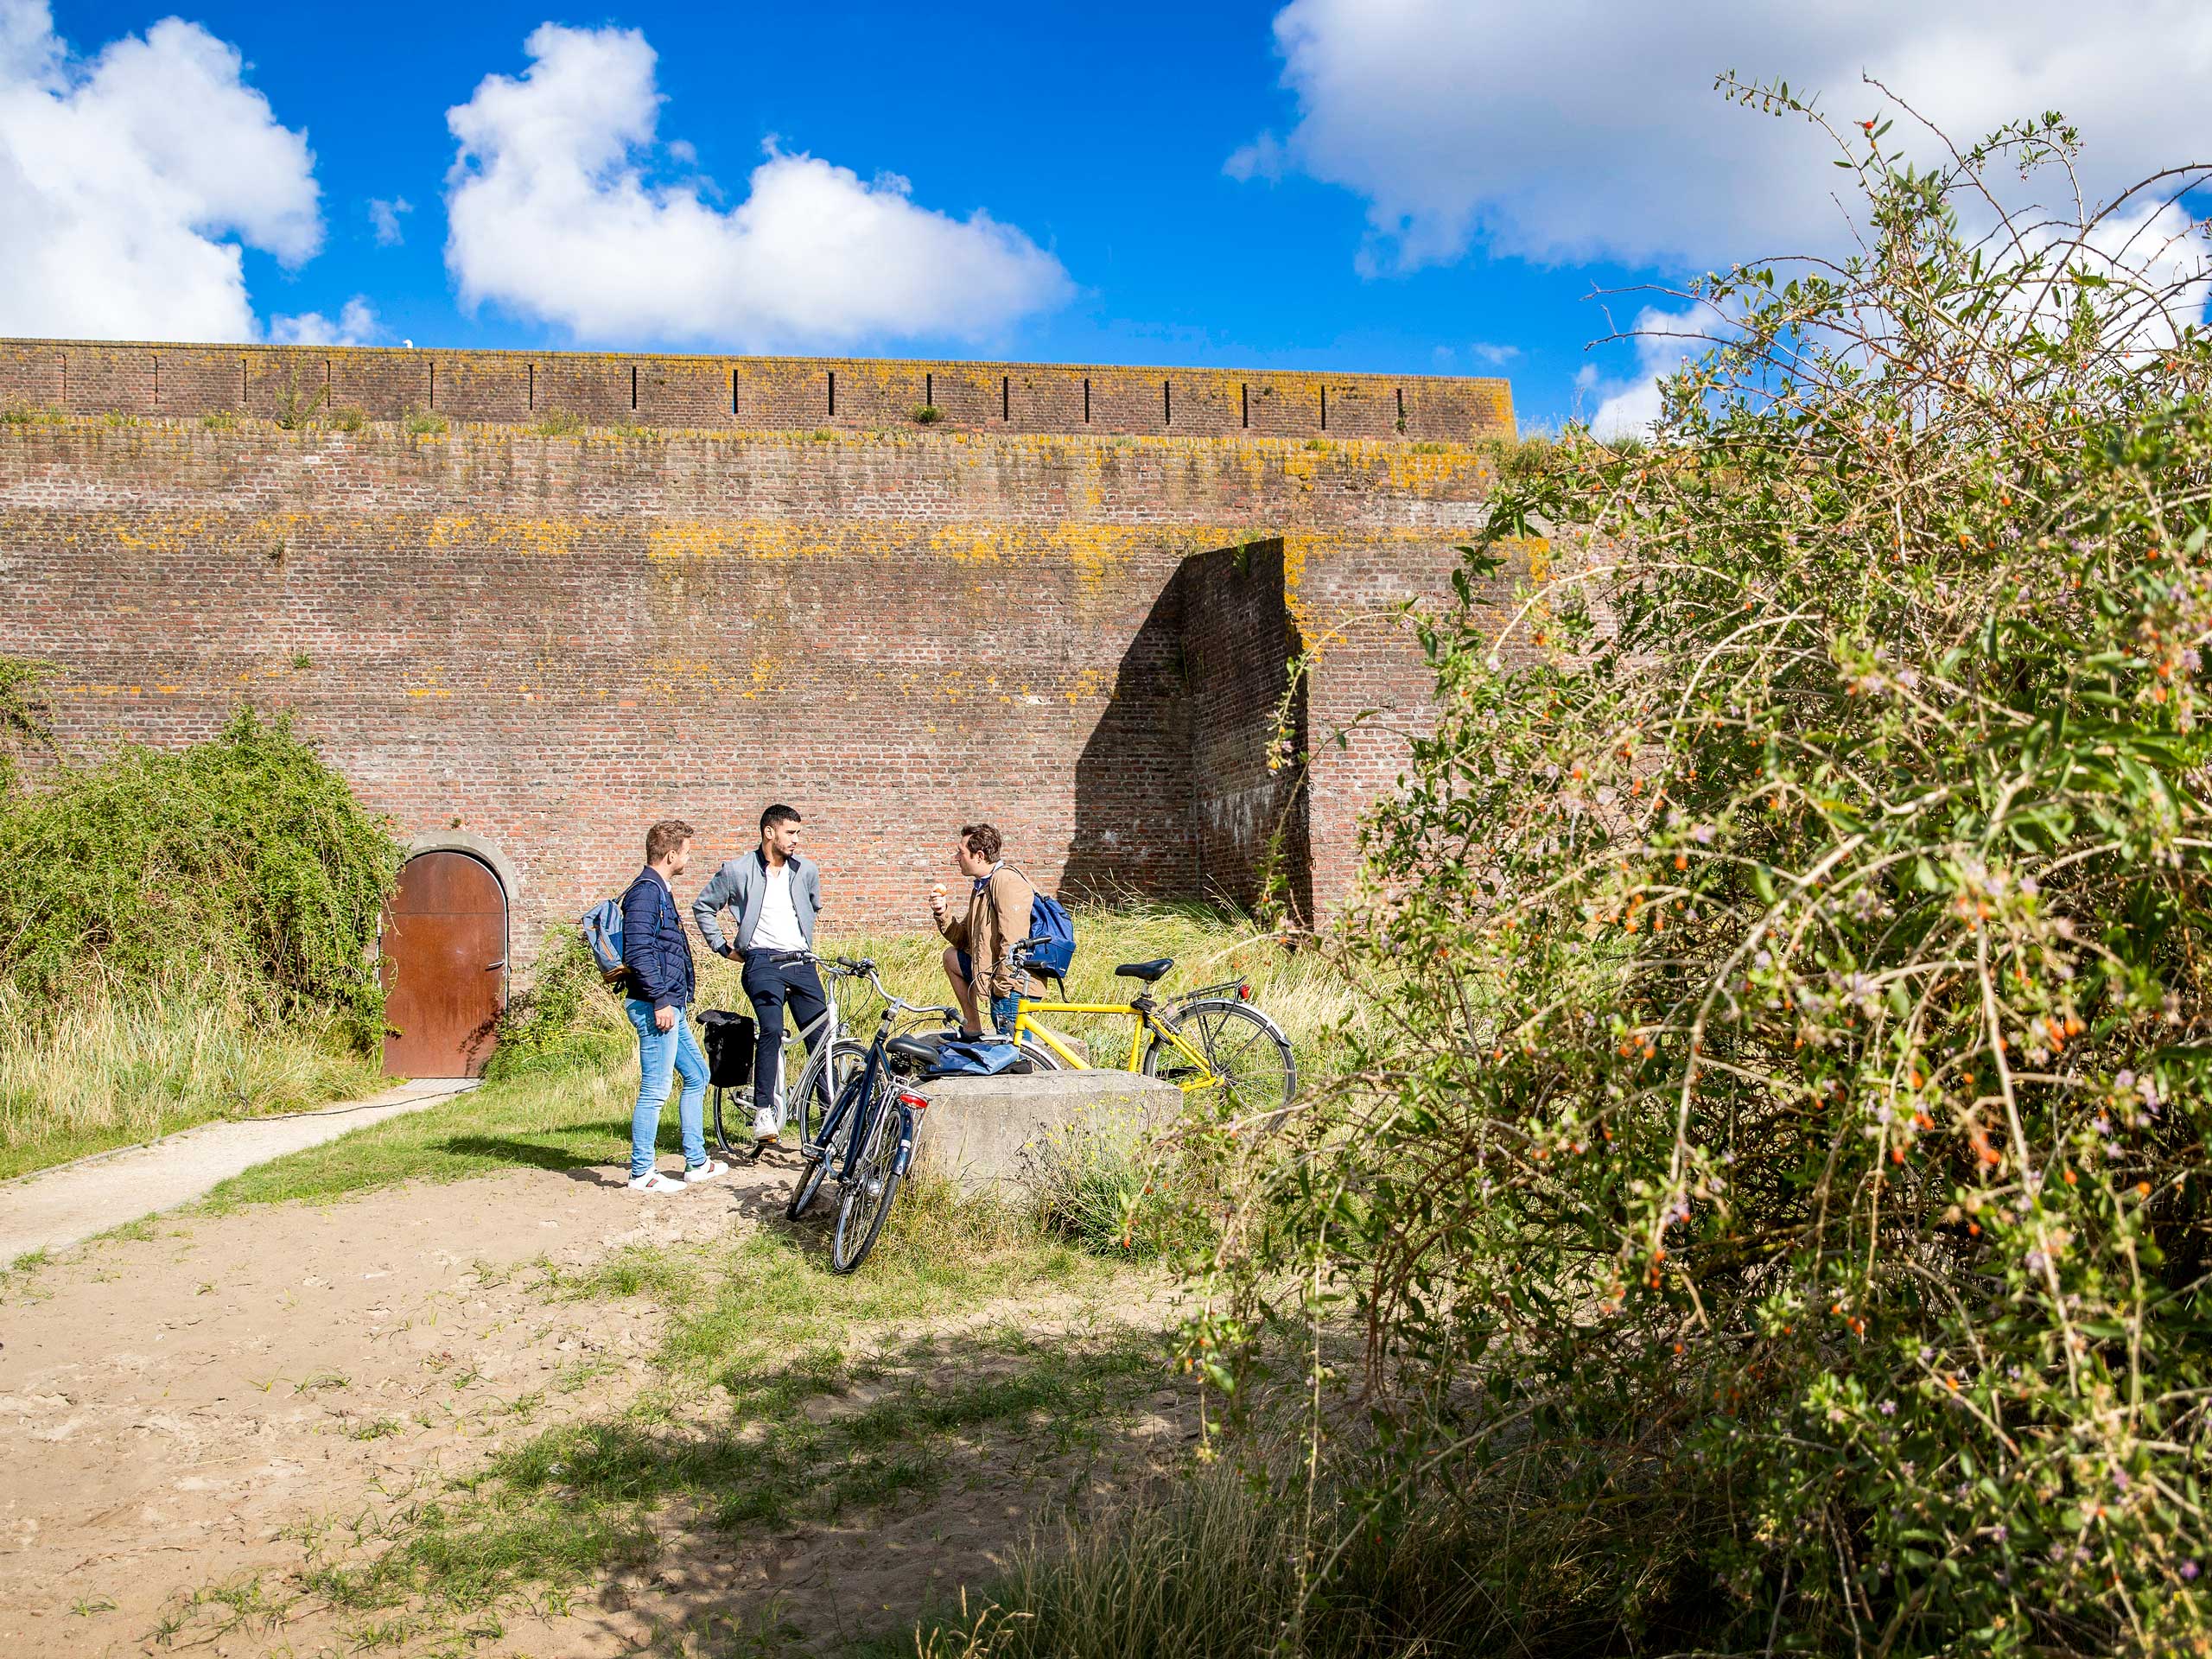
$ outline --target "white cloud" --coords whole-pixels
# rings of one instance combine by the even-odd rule
[[[1712,347],[1716,319],[1696,309],[1675,315],[1648,307],[1637,315],[1632,329],[1637,356],[1637,375],[1617,382],[1602,377],[1594,365],[1585,365],[1574,380],[1579,399],[1586,407],[1593,400],[1597,406],[1589,417],[1591,429],[1598,438],[1607,440],[1646,435],[1662,412],[1659,382]]]
[[[2162,166],[2212,156],[2212,8],[2197,0],[2140,0],[2104,8],[2062,0],[1803,0],[1791,7],[1742,0],[1676,8],[1612,0],[1291,0],[1274,22],[1300,116],[1287,137],[1264,135],[1230,158],[1232,175],[1266,178],[1289,168],[1350,188],[1370,205],[1365,268],[1409,268],[1455,258],[1477,242],[1497,252],[1559,262],[1606,258],[1700,267],[1835,245],[1843,219],[1827,197],[1845,179],[1819,135],[1724,104],[1711,86],[1723,69],[1815,90],[1839,123],[1876,113],[1879,99],[1859,78],[1871,72],[1964,141],[2011,118],[2059,108],[2085,131],[2090,193],[2111,193]],[[1900,120],[1891,142],[1912,137]]]
[[[344,305],[335,322],[316,312],[274,317],[269,336],[276,344],[348,346],[373,344],[383,335],[372,307],[364,297],[356,296]]]
[[[323,232],[306,137],[280,125],[264,95],[243,84],[239,52],[198,26],[171,17],[110,44],[87,62],[74,57],[54,31],[46,0],[0,0],[0,334],[245,340],[259,333],[244,280],[240,243],[296,265],[317,251]]]
[[[1522,348],[1516,345],[1485,342],[1475,342],[1470,348],[1471,353],[1476,359],[1490,366],[1502,366],[1520,358],[1522,354]]]
[[[726,211],[710,205],[705,181],[655,181],[648,168],[677,157],[677,145],[656,149],[655,54],[637,30],[569,29],[545,23],[525,43],[531,64],[519,79],[490,74],[447,118],[460,148],[449,180],[448,264],[468,306],[490,302],[594,339],[715,340],[751,348],[845,342],[875,335],[982,335],[1063,300],[1070,286],[1058,259],[980,210],[962,220],[915,205],[906,180],[886,175],[869,181],[819,158],[769,149],[745,199]]]
[[[378,246],[397,246],[404,242],[404,231],[400,221],[402,217],[414,212],[412,205],[403,196],[391,199],[370,199],[365,206],[375,240]]]

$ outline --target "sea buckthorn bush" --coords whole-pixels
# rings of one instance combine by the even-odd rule
[[[1865,207],[1855,257],[1728,271],[1694,290],[1709,349],[1670,380],[1649,440],[1618,446],[1573,430],[1503,487],[1453,610],[1424,625],[1440,714],[1365,835],[1370,879],[1334,947],[1389,995],[1389,1017],[1354,1035],[1350,1080],[1313,1105],[1281,1180],[1231,1226],[1187,1355],[1217,1382],[1248,1388],[1271,1321],[1295,1321],[1366,1415],[1316,1406],[1311,1478],[1349,1482],[1336,1541],[1316,1532],[1310,1584],[1409,1523],[1447,1516],[1494,1627],[1540,1651],[2169,1654],[2207,1650],[2207,1127],[2212,1127],[2212,823],[2203,657],[2212,630],[2212,363],[2179,175],[2097,213],[2021,211],[2017,185],[2071,203],[2075,135],[2055,116],[2017,124],[1926,171],[1904,162],[1880,122],[1831,125],[1800,99],[1726,81],[1730,93],[1827,126]],[[1471,601],[1510,538],[1548,535],[1554,572],[1503,627]]]

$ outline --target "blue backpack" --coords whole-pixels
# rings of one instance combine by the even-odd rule
[[[579,924],[583,941],[598,967],[609,978],[620,977],[626,971],[623,953],[623,919],[620,898],[603,899],[585,913]]]
[[[1071,963],[1076,944],[1071,917],[1066,908],[1055,898],[1035,888],[1033,882],[1033,903],[1028,931],[1032,938],[1044,942],[1031,946],[1026,957],[1039,972],[1063,979]]]

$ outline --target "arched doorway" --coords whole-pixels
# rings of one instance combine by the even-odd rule
[[[464,851],[435,850],[417,854],[404,863],[381,944],[381,969],[386,998],[384,1069],[386,1075],[417,1077],[480,1075],[491,1052],[494,1026],[505,1001],[508,899],[498,876],[487,863]]]

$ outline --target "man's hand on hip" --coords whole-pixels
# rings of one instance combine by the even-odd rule
[[[656,1028],[664,1033],[674,1030],[677,1021],[677,1010],[672,1007],[664,1007],[655,1009],[654,1021]]]

